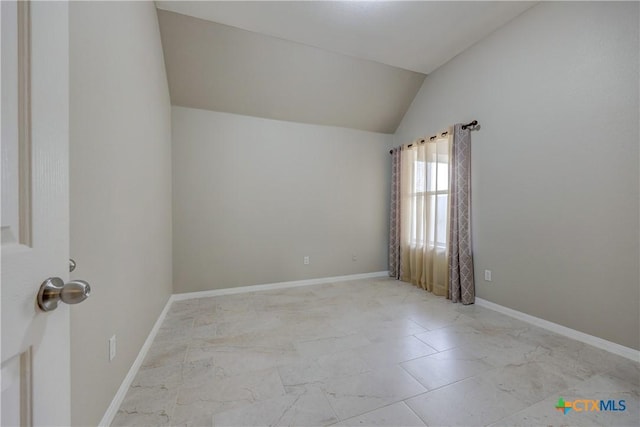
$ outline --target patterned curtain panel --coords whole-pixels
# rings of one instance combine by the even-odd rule
[[[456,124],[454,128],[453,143],[451,153],[450,205],[449,214],[449,255],[448,259],[449,281],[449,298],[454,302],[461,302],[465,304],[472,304],[475,300],[475,292],[471,232],[471,183],[471,142],[469,129],[462,129],[462,124]]]
[[[400,192],[401,152],[401,148],[399,147],[392,150],[391,154],[392,158],[391,195],[390,215],[389,255],[389,276],[400,280]]]

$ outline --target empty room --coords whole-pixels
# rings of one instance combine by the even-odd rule
[[[640,2],[414,1],[1,1],[2,108],[1,425],[7,426],[640,426]]]

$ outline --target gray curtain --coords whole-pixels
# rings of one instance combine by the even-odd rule
[[[390,210],[390,214],[389,254],[389,276],[399,279],[401,270],[400,261],[400,216],[401,192],[400,188],[401,174],[401,147],[393,149],[391,154],[392,160],[391,200]]]
[[[454,125],[453,145],[451,150],[450,169],[449,250],[449,296],[452,302],[461,302],[465,304],[472,304],[475,300],[475,292],[471,232],[471,142],[469,129],[462,129],[462,124]]]

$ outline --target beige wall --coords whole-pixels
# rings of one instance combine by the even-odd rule
[[[152,2],[97,3],[72,2],[70,6],[70,140],[71,255],[79,265],[71,277],[89,280],[93,293],[87,301],[71,309],[72,423],[79,426],[97,426],[171,293],[171,188],[170,105],[155,7]],[[117,338],[117,356],[111,363],[108,359],[108,338],[115,334]]]
[[[396,144],[438,131],[455,122],[479,119],[482,129],[472,134],[473,231],[477,294],[481,298],[636,349],[640,349],[639,230],[639,80],[638,3],[543,3],[533,8],[427,77],[396,135]],[[483,281],[483,269],[493,269],[493,282]]]
[[[386,148],[392,139],[390,135],[339,128],[279,121],[173,106],[173,164],[174,290],[176,293],[387,270],[387,216],[389,157]],[[303,256],[310,256],[310,265],[303,265]]]

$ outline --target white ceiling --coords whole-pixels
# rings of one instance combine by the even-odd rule
[[[172,104],[188,107],[289,121],[344,127],[393,134],[424,81],[425,76],[530,7],[535,2],[411,2],[317,1],[279,2],[157,1],[159,23]]]
[[[308,45],[421,73],[428,74],[536,3],[520,1],[465,1],[301,1],[297,2],[243,1],[222,2],[212,1],[156,1],[158,8]]]

